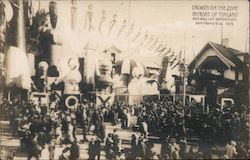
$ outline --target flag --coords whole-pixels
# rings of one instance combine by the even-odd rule
[[[105,23],[106,17],[106,10],[102,10],[102,16],[100,20],[100,22],[98,28],[98,32],[102,35],[103,34],[102,29],[104,21]]]
[[[129,38],[129,37],[134,30],[135,26],[135,25],[136,24],[132,23],[130,28],[127,34],[127,38]]]
[[[149,48],[149,50],[151,50],[152,52],[153,49],[157,44],[159,40],[159,38],[157,37]]]
[[[49,12],[51,25],[53,29],[55,29],[57,22],[58,18],[57,11],[57,3],[53,0],[51,0],[49,3]]]
[[[154,35],[151,35],[148,41],[145,45],[145,47],[148,47],[154,39]]]
[[[85,19],[84,29],[87,31],[89,31],[94,30],[94,29],[92,25],[92,19],[93,15],[92,10],[92,5],[90,5],[92,4],[88,5],[88,11],[86,12]]]
[[[134,38],[133,38],[132,42],[135,42],[141,34],[141,30],[140,29]]]
[[[124,20],[122,25],[118,33],[117,38],[119,38],[119,37],[122,33],[126,27],[127,26],[127,22],[128,21]]]
[[[163,46],[162,42],[163,43],[162,41],[155,49],[154,51],[158,52]]]
[[[74,1],[72,1],[71,12],[71,29],[74,30],[76,26],[77,12],[77,8]]]
[[[110,36],[112,30],[116,24],[117,20],[117,15],[115,14],[114,13],[112,21],[110,23],[110,27],[108,32],[108,36]]]
[[[169,48],[169,49],[161,54],[161,56],[165,56],[171,52],[171,48]],[[173,56],[174,52],[173,52],[171,56]],[[164,49],[165,50],[168,48]]]
[[[177,56],[176,56],[172,59],[171,60],[169,63],[170,63],[170,66],[174,66],[173,65],[176,61],[177,60]]]
[[[165,45],[164,44],[163,48],[160,49],[159,52],[162,53],[166,50],[167,50],[167,46]]]
[[[173,70],[173,69],[179,65],[181,65],[183,63],[181,59],[182,52],[181,49],[178,55],[177,60],[176,62],[178,63],[175,63],[171,69]],[[171,66],[172,66],[172,65],[171,64]]]
[[[147,41],[149,36],[147,31],[146,31],[142,40],[140,43],[140,46],[143,46],[144,42],[146,42]]]

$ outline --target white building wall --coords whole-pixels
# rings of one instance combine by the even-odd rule
[[[227,69],[229,70],[225,70],[224,73],[224,78],[231,79],[231,80],[235,80],[235,71],[231,70]]]

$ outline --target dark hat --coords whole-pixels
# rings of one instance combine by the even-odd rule
[[[67,147],[65,149],[64,148],[62,152],[65,153],[69,151],[70,149],[71,148]]]

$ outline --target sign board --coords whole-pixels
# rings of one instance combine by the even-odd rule
[[[33,92],[32,94],[31,92],[30,100],[32,100],[34,104],[38,105],[39,103],[48,105],[48,100],[49,102],[48,98],[48,94],[46,93]]]
[[[193,102],[200,103],[204,106],[205,106],[205,95],[189,95],[189,102]]]
[[[96,102],[97,106],[103,105],[104,106],[105,106],[109,103],[111,106],[114,102],[114,94],[102,93],[96,93]]]
[[[224,107],[230,106],[230,105],[234,104],[234,100],[231,98],[222,98],[221,101],[221,106]]]

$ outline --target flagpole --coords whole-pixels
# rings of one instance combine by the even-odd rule
[[[186,77],[185,79],[186,74],[185,76],[186,67],[185,69],[185,63],[186,49],[186,36],[184,33],[184,54],[183,52],[184,55],[183,64],[184,62],[183,67],[183,105],[185,108],[186,94],[186,87],[185,83]]]
[[[221,24],[221,45],[223,45],[223,24]]]

